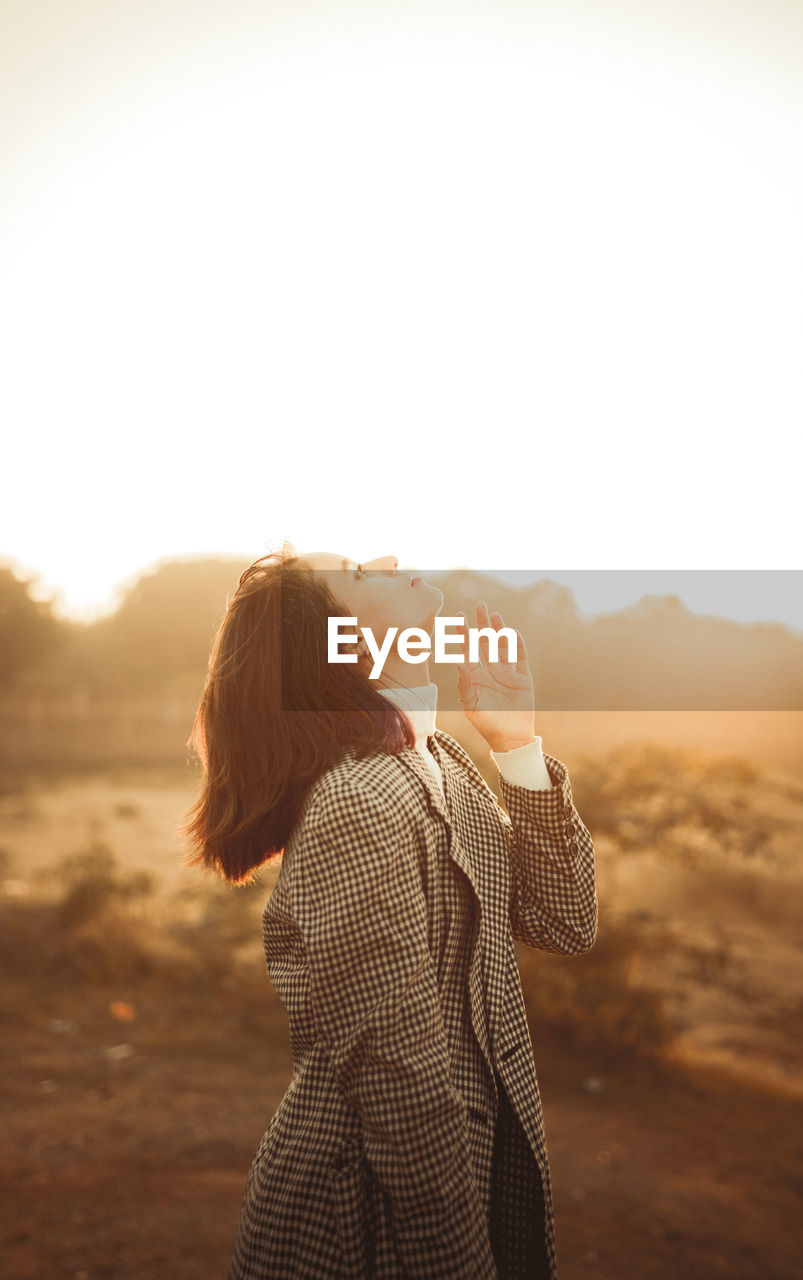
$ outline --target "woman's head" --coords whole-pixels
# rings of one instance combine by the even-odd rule
[[[351,614],[359,578],[339,596],[334,593],[334,584],[346,586],[341,557],[300,557],[287,542],[279,552],[260,558],[243,573],[213,642],[206,681],[188,745],[195,750],[203,766],[202,791],[182,829],[194,845],[191,863],[210,866],[235,884],[249,879],[258,866],[285,847],[306,793],[314,781],[350,747],[360,756],[378,750],[397,752],[416,741],[408,720],[397,707],[382,696],[363,665],[327,662],[328,617]],[[381,589],[371,597],[371,617],[394,600],[389,571],[383,606]]]
[[[357,617],[357,630],[369,628],[380,644],[388,628],[396,627],[399,633],[410,627],[417,627],[431,634],[436,616],[443,604],[443,593],[422,578],[398,570],[398,559],[393,555],[359,563],[342,556],[324,552],[306,553],[302,561],[314,570],[316,578],[345,606],[345,616]],[[400,659],[395,640],[383,668],[384,675],[390,683],[407,684],[411,682],[410,666]],[[422,683],[420,670],[414,683]],[[364,652],[365,646],[363,641],[359,651]]]

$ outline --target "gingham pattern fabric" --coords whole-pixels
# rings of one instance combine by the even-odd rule
[[[550,1181],[540,1100],[512,938],[551,952],[578,953],[593,945],[597,913],[592,840],[573,803],[567,768],[545,753],[553,789],[532,791],[501,781],[507,814],[461,746],[440,729],[427,740],[444,776],[442,794],[416,749],[355,759],[351,751],[313,785],[284,854],[280,874],[263,916],[268,973],[289,1014],[294,1073],[250,1167],[228,1280],[353,1280],[419,1277],[423,1280],[481,1280],[502,1275],[493,1252],[516,1258],[522,1238],[532,1235],[532,1186],[541,1186],[543,1222],[538,1224],[552,1280],[556,1272]],[[501,1082],[539,1178],[500,1180],[497,1080]],[[506,1246],[491,1243],[491,1209],[504,1191]]]
[[[495,1128],[492,1173],[492,1194],[489,1218],[491,1242],[498,1273],[507,1280],[549,1280],[552,1265],[544,1231],[545,1209],[540,1172],[520,1123],[513,1109],[502,1081],[497,1077],[497,1089],[499,1104]]]

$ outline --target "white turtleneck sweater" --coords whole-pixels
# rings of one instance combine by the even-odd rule
[[[403,709],[412,723],[416,737],[415,745],[432,774],[434,780],[443,792],[441,770],[427,744],[427,738],[435,732],[438,689],[434,682],[422,686],[408,687],[400,686],[379,690],[384,696]],[[533,742],[506,752],[489,751],[504,779],[527,790],[550,790],[553,784],[544,760],[541,737],[537,736]]]

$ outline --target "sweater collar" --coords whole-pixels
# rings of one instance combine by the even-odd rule
[[[417,743],[434,734],[436,727],[436,717],[438,693],[438,686],[433,683],[412,687],[400,686],[379,689],[383,696],[397,705],[405,712],[412,723]]]

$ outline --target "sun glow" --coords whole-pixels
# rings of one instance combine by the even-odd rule
[[[102,600],[121,578],[161,556],[226,551],[256,556],[274,539],[341,547],[360,557],[394,551],[411,564],[528,568],[545,560],[600,568],[637,559],[639,568],[694,563],[713,469],[724,478],[715,498],[727,532],[716,563],[764,567],[755,513],[770,502],[775,523],[795,517],[781,497],[794,478],[779,467],[773,495],[755,494],[752,529],[739,515],[760,442],[799,423],[803,188],[791,98],[704,50],[623,42],[602,32],[499,25],[492,39],[477,16],[457,42],[447,21],[423,43],[402,24],[348,35],[287,29],[250,47],[233,32],[219,49],[174,47],[148,82],[100,78],[21,166],[6,213],[2,335],[6,357],[1,403],[21,478],[4,496],[0,548],[63,590],[66,606],[78,611]],[[410,519],[401,495],[423,493],[438,519]],[[794,539],[780,536],[774,565],[793,564]]]

